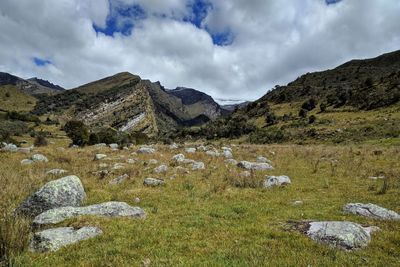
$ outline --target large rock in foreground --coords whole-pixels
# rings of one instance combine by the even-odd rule
[[[349,203],[344,206],[343,209],[345,212],[357,215],[359,215],[372,218],[384,220],[400,220],[400,215],[394,211],[390,210],[387,209],[374,204],[368,203],[369,204],[357,203]]]
[[[273,170],[273,168],[270,164],[266,163],[251,162],[245,161],[240,161],[237,165],[238,167],[249,170]]]
[[[348,250],[360,248],[367,246],[371,239],[371,232],[376,229],[373,227],[363,227],[360,225],[355,223],[344,221],[322,221],[320,222],[310,222],[308,231],[306,233],[310,238],[318,242],[325,243],[332,246]]]
[[[80,206],[82,202],[86,196],[83,186],[80,180],[77,176],[71,175],[55,180],[49,182],[36,192],[25,200],[16,210],[16,213],[23,215],[29,216],[33,217],[43,212],[54,208],[72,206]]]
[[[34,252],[42,252],[55,251],[65,246],[87,239],[92,238],[103,233],[102,230],[96,227],[85,227],[75,230],[71,227],[62,227],[58,228],[50,229],[35,233],[32,240],[30,244],[30,250]]]
[[[105,203],[97,204],[84,207],[63,207],[49,210],[35,217],[33,223],[36,225],[51,224],[55,224],[67,219],[77,216],[88,215],[103,216],[110,217],[123,217],[138,218],[142,218],[146,216],[144,210],[138,207],[133,207],[124,202],[107,202]]]

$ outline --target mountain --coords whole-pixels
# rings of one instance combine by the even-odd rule
[[[320,103],[324,103],[328,106],[338,107],[345,106],[349,106],[365,110],[374,109],[387,106],[395,103],[400,100],[400,50],[369,59],[359,60],[353,60],[341,65],[334,69],[330,70],[305,74],[285,86],[279,86],[269,92],[258,101],[259,103],[267,101],[275,103],[287,103],[295,101],[303,101],[309,98],[314,98]]]
[[[83,85],[77,88],[65,91],[59,94],[41,97],[34,110],[37,115],[49,113],[56,114],[63,120],[78,119],[82,120],[88,125],[94,127],[109,126],[127,132],[140,131],[152,136],[173,130],[179,127],[199,125],[219,117],[223,111],[217,103],[209,96],[193,89],[179,88],[172,90],[167,90],[158,82],[154,83],[127,72],[123,72],[106,78]]]
[[[51,94],[58,93],[64,90],[62,87],[53,84],[47,81],[36,78],[32,78],[27,80],[21,78],[4,72],[0,72],[0,89],[4,86],[12,86],[21,91],[30,95],[43,94]]]

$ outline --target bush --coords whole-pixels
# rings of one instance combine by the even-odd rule
[[[23,134],[28,133],[29,129],[27,124],[21,121],[0,121],[0,139],[5,139],[12,136],[19,136]]]
[[[34,141],[34,144],[36,147],[47,146],[48,144],[47,140],[44,135],[40,134],[38,135],[37,135]]]
[[[316,106],[317,105],[317,101],[313,98],[310,98],[310,99],[306,101],[302,104],[301,108],[306,110],[309,111],[313,110]]]
[[[68,121],[63,128],[67,135],[72,141],[74,145],[77,145],[82,146],[88,143],[89,139],[89,131],[87,126],[81,121],[77,121],[71,120],[73,121]]]
[[[307,116],[308,111],[307,110],[302,108],[299,112],[299,117],[304,118],[308,117]]]
[[[248,141],[251,143],[262,144],[281,143],[289,139],[289,138],[288,134],[284,132],[284,131],[278,128],[272,127],[268,127],[270,128],[262,129],[257,129],[252,133],[249,136]]]
[[[309,117],[308,123],[311,124],[313,124],[316,120],[316,116],[312,115]]]

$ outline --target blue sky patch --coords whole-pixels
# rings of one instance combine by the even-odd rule
[[[33,61],[37,67],[38,66],[41,67],[52,64],[52,62],[50,60],[38,58],[39,57],[33,57]]]
[[[196,26],[196,27],[201,28],[201,24],[203,20],[207,17],[208,11],[213,8],[213,4],[206,0],[194,0],[194,2],[188,6],[192,9],[192,16],[184,18],[184,21],[189,22]]]
[[[325,0],[326,4],[329,5],[335,4],[342,1],[343,0]]]
[[[220,46],[227,46],[232,44],[234,40],[234,36],[232,32],[230,30],[226,30],[225,32],[213,34],[210,33],[211,36],[214,44]]]
[[[107,17],[106,21],[106,25],[104,28],[100,27],[93,23],[93,29],[98,33],[100,32],[108,36],[113,36],[116,31],[126,36],[131,35],[133,29],[136,21],[145,19],[147,15],[145,11],[141,6],[136,4],[132,5],[113,6],[110,1],[110,11]]]

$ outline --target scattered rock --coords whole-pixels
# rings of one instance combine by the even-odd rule
[[[265,163],[272,164],[272,162],[266,158],[261,156],[258,156],[256,161],[258,162],[256,163]]]
[[[237,165],[238,167],[243,168],[249,170],[273,170],[273,168],[270,164],[266,163],[257,163],[245,161],[240,161]]]
[[[172,161],[174,161],[178,163],[179,163],[185,160],[185,156],[182,154],[178,154],[172,157]]]
[[[125,181],[125,180],[129,178],[129,175],[128,174],[124,174],[122,175],[117,177],[109,182],[109,184],[113,185],[120,184]]]
[[[196,148],[191,148],[193,147],[189,148],[186,148],[185,151],[187,153],[195,153],[196,152]]]
[[[205,169],[205,164],[202,162],[196,162],[192,163],[192,167],[191,165],[192,170],[201,170]]]
[[[234,158],[233,157],[232,152],[229,150],[223,150],[223,156],[228,159]]]
[[[355,223],[344,221],[323,221],[319,222],[309,222],[309,228],[306,233],[309,237],[315,241],[323,243],[336,247],[348,250],[360,248],[367,246],[371,239],[370,235],[372,231],[376,230],[376,228],[367,227],[363,227],[360,225]]]
[[[186,174],[191,173],[188,171],[189,170],[181,166],[177,166],[175,169],[177,173]]]
[[[150,154],[155,153],[155,149],[150,147],[142,147],[138,149],[137,152],[137,153],[142,154]]]
[[[248,171],[244,171],[242,172],[238,175],[242,178],[246,178],[251,177],[251,173]]]
[[[177,149],[180,147],[175,143],[171,143],[173,144],[169,145],[169,149]]]
[[[46,158],[44,155],[40,154],[34,154],[33,156],[32,154],[31,160],[35,162],[48,162],[47,156]]]
[[[107,157],[107,155],[103,154],[96,154],[94,159],[97,160],[101,160]]]
[[[151,260],[148,258],[147,258],[143,260],[142,263],[142,267],[149,267],[151,263]]]
[[[157,165],[158,164],[158,160],[154,159],[150,159],[148,162],[149,165]]]
[[[103,178],[109,175],[109,171],[107,170],[101,170],[99,171],[93,172],[94,175],[100,176],[100,178]]]
[[[21,148],[20,146],[17,150],[17,152],[25,153],[27,154],[31,153],[32,149],[32,147],[27,147]]]
[[[234,159],[227,159],[226,158],[225,163],[229,165],[234,165],[235,166],[239,163]]]
[[[98,148],[107,147],[107,144],[105,143],[98,143],[100,144],[96,144],[95,147]]]
[[[33,163],[34,162],[30,159],[23,159],[22,161],[21,159],[21,164],[25,165],[29,165]]]
[[[349,203],[344,206],[343,209],[346,213],[354,214],[381,220],[400,220],[400,215],[394,211],[390,210],[387,209],[374,204],[368,203],[369,204],[357,203]]]
[[[128,159],[125,161],[129,164],[133,164],[136,163],[136,160],[134,159]]]
[[[119,146],[118,144],[112,143],[114,144],[109,144],[109,147],[113,150],[118,150]]]
[[[53,176],[61,175],[67,173],[67,171],[62,169],[53,169],[46,172],[47,175],[55,175]]]
[[[220,155],[218,151],[214,151],[210,150],[205,152],[207,153],[206,154],[213,157],[218,157]]]
[[[100,163],[99,166],[99,168],[107,168],[108,166],[108,164],[106,163]]]
[[[280,176],[266,176],[264,183],[264,187],[269,188],[275,186],[281,186],[291,184],[291,181],[289,177],[287,176],[283,176],[284,175]]]
[[[163,180],[154,178],[147,178],[145,179],[143,184],[146,186],[158,186],[163,185],[166,183]]]
[[[16,152],[18,151],[18,147],[14,144],[12,144],[2,143],[3,147],[2,146],[1,151],[10,152]]]
[[[156,168],[154,170],[155,173],[164,173],[168,171],[168,166],[164,165],[161,165]]]
[[[369,179],[374,180],[385,179],[385,176],[381,176],[383,175],[379,176],[373,176],[369,177]]]
[[[202,145],[200,146],[198,146],[197,149],[199,151],[206,151],[206,147]]]
[[[103,233],[102,230],[96,227],[83,227],[77,230],[71,227],[61,227],[59,228],[50,229],[35,233],[32,240],[30,244],[30,250],[34,252],[42,252],[55,251],[65,246],[76,243],[83,240],[95,237]]]
[[[139,197],[136,197],[134,200],[135,203],[140,203],[140,201],[141,201]]]
[[[35,225],[56,224],[73,217],[90,215],[93,216],[118,217],[143,218],[146,216],[144,210],[138,207],[133,207],[124,202],[104,202],[106,203],[97,204],[84,207],[63,207],[52,209],[42,213],[34,218],[33,222]]]
[[[292,203],[292,205],[297,206],[303,205],[303,201],[299,200],[295,201]]]
[[[115,163],[113,167],[111,168],[114,170],[124,169],[125,168],[125,164],[123,163]]]
[[[60,152],[64,152],[65,150],[65,148],[63,147],[58,147],[56,150]]]
[[[49,182],[28,198],[17,208],[16,213],[31,216],[35,216],[47,210],[60,207],[73,206],[80,206],[82,202],[86,196],[84,189],[80,180],[77,176],[71,175]]]
[[[229,147],[223,146],[225,147],[221,147],[221,150],[225,151],[226,150],[232,152],[232,149]]]

